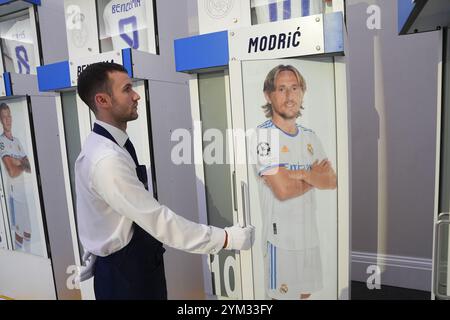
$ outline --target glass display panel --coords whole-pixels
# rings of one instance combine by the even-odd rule
[[[47,256],[43,216],[41,209],[40,196],[38,185],[32,134],[30,123],[28,102],[26,98],[3,100],[0,104],[0,120],[1,124],[0,147],[0,165],[8,215],[8,224],[11,234],[13,246],[13,250],[45,257]]]
[[[10,72],[22,74],[36,74],[36,66],[40,64],[36,59],[36,52],[37,48],[34,22],[30,17],[28,9],[22,11],[10,14],[0,17],[0,31],[2,55],[4,69],[6,72]]]
[[[227,115],[225,77],[223,72],[199,74],[198,79],[200,103],[200,114],[202,126],[204,164],[204,173],[208,224],[223,228],[234,224],[233,219],[233,199],[231,182],[232,168],[228,161],[223,161],[226,154],[227,141],[216,141],[217,137],[229,138],[226,133],[229,126],[227,122]],[[240,271],[235,252],[231,251],[221,250],[218,254],[210,256],[213,287],[213,294],[220,296],[232,298],[238,298],[242,296],[239,277]],[[224,149],[214,148],[221,145]]]
[[[244,99],[244,109],[247,140],[250,215],[251,223],[256,229],[253,257],[254,290],[256,299],[337,299],[338,268],[337,253],[338,226],[336,166],[337,155],[335,85],[333,58],[309,60],[291,59],[248,61],[242,63],[242,72]]]

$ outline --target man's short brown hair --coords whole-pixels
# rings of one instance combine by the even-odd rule
[[[78,78],[78,94],[82,100],[83,100],[95,114],[97,110],[95,103],[95,95],[102,92],[112,95],[111,84],[109,80],[109,73],[114,72],[122,72],[127,73],[127,70],[121,65],[114,63],[102,62],[98,62],[90,65],[84,69],[81,73]]]

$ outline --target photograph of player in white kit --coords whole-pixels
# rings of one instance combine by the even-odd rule
[[[34,162],[32,132],[30,124],[28,102],[26,98],[5,100],[0,103],[0,172],[1,176],[0,183],[2,183],[5,195],[4,204],[6,205],[7,219],[5,227],[9,229],[8,236],[11,240],[12,250],[40,256],[47,257],[43,219],[37,180],[37,172]]]
[[[336,295],[337,273],[337,227],[336,222],[337,210],[336,142],[334,118],[334,87],[332,65],[324,61],[276,60],[243,62],[243,71],[245,116],[247,128],[255,128],[247,144],[248,155],[252,165],[248,166],[251,220],[257,231],[253,263],[264,268],[254,268],[256,298],[284,300],[317,299],[333,299]],[[308,90],[314,91],[307,97]]]
[[[8,207],[10,215],[10,222],[14,235],[14,250],[22,250],[25,252],[30,252],[30,242],[32,234],[29,209],[26,197],[25,180],[24,175],[31,173],[31,168],[29,160],[21,143],[18,138],[13,136],[12,131],[12,119],[10,107],[5,103],[0,103],[0,120],[3,130],[0,136],[0,156],[3,167],[7,173],[7,189],[9,194],[8,201]]]

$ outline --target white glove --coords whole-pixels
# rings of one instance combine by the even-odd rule
[[[97,258],[95,255],[87,251],[83,255],[82,259],[82,263],[86,263],[84,264],[86,265],[81,267],[80,278],[80,282],[87,280],[94,276],[96,258]]]
[[[224,249],[231,250],[248,250],[253,245],[254,235],[253,237],[254,231],[254,226],[249,226],[243,227],[237,225],[225,228],[226,233],[227,231],[228,239],[227,245]]]

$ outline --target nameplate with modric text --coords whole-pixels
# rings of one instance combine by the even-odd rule
[[[117,51],[113,51],[99,54],[93,56],[76,59],[69,60],[70,74],[71,85],[76,86],[79,74],[88,66],[91,64],[99,62],[111,62],[123,65],[122,51],[121,50]]]
[[[229,53],[230,59],[239,60],[250,60],[273,59],[312,55],[324,53],[324,35],[323,14],[304,17],[276,22],[272,22],[239,29],[229,30],[228,36],[230,52]]]

